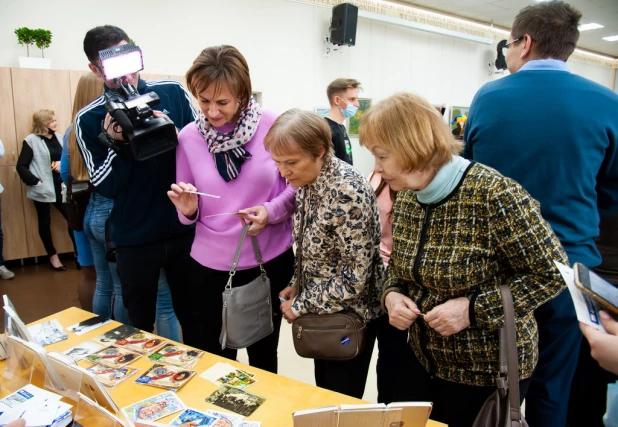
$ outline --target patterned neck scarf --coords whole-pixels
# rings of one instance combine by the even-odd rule
[[[242,112],[234,128],[231,132],[220,132],[210,124],[201,110],[195,124],[208,145],[209,151],[213,156],[218,172],[226,182],[228,182],[238,177],[243,163],[253,156],[242,147],[251,140],[255,134],[261,118],[261,106],[251,97],[247,107]]]

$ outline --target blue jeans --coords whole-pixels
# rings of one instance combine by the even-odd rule
[[[123,303],[121,283],[117,273],[116,263],[106,261],[105,230],[105,223],[113,207],[113,201],[94,192],[87,208],[84,221],[84,231],[89,238],[93,254],[95,269],[97,273],[96,289],[93,301],[93,310],[95,314],[111,318],[112,306],[112,296],[114,297],[113,312],[115,321],[130,325],[128,312]],[[180,326],[174,311],[170,292],[164,270],[160,269],[156,308],[156,325],[158,335],[176,341],[181,341]]]
[[[93,300],[93,309],[94,313],[108,318],[112,318],[112,297],[114,297],[113,312],[113,318],[117,321],[125,324],[129,323],[128,314],[123,302],[120,280],[116,271],[116,263],[107,262],[106,255],[105,223],[108,218],[113,207],[113,200],[106,198],[94,192],[85,212],[84,223],[84,231],[90,242],[96,273],[96,287]]]
[[[176,316],[172,303],[172,298],[165,273],[164,269],[161,269],[160,272],[158,284],[158,290],[156,308],[156,327],[158,335],[177,342],[181,341],[180,325]]]

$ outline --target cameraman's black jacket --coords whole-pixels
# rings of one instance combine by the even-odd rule
[[[175,150],[171,150],[145,161],[136,161],[128,145],[123,144],[118,151],[107,148],[98,139],[101,129],[101,124],[106,115],[105,98],[101,96],[79,112],[75,119],[75,128],[77,142],[92,182],[98,193],[114,200],[114,207],[110,215],[111,237],[116,246],[138,246],[190,231],[192,227],[183,225],[179,222],[177,212],[167,195],[170,185],[176,181],[176,169]],[[161,102],[151,108],[161,111],[169,117],[179,129],[194,121],[197,116],[189,95],[178,82],[170,80],[145,81],[140,79],[137,89],[141,95],[153,91],[159,96]]]

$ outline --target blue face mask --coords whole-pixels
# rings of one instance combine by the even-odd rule
[[[356,113],[358,109],[358,107],[357,107],[352,104],[347,104],[347,106],[344,110],[340,108],[342,114],[345,118],[349,118],[353,117]]]

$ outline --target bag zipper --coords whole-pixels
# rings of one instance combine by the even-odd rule
[[[326,330],[345,329],[347,325],[341,324],[342,325],[321,326],[315,326],[310,328],[306,327],[299,326],[298,330],[297,339],[300,339],[302,334],[303,329],[306,331],[313,331]]]

